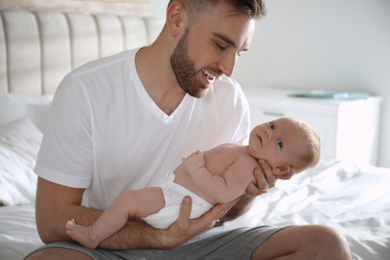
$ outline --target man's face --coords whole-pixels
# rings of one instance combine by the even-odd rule
[[[194,97],[202,97],[206,95],[216,79],[223,74],[227,76],[231,76],[233,72],[237,57],[241,51],[246,51],[249,47],[253,34],[255,25],[255,21],[238,12],[232,6],[222,1],[212,9],[201,15],[195,23],[189,28],[187,28],[171,56],[171,65],[179,84],[184,91]]]

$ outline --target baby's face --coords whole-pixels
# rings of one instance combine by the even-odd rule
[[[272,168],[287,164],[293,164],[294,160],[299,153],[299,150],[305,142],[302,134],[300,134],[302,130],[298,128],[297,122],[289,118],[282,118],[256,126],[251,132],[249,140],[249,151],[252,156],[258,159],[266,159]]]

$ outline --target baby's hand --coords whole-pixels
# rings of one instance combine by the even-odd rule
[[[185,167],[189,173],[190,173],[201,167],[205,167],[205,161],[203,152],[198,150],[190,155],[186,158],[182,158],[182,163]]]

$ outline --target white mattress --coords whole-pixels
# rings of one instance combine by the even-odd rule
[[[303,173],[288,181],[281,181],[268,193],[258,198],[250,211],[244,216],[230,223],[234,227],[242,226],[269,225],[283,226],[288,225],[325,224],[339,229],[346,237],[351,247],[353,259],[370,260],[390,260],[390,169],[378,168],[369,166],[365,167],[351,166],[343,162],[328,162],[322,164],[310,173]],[[6,260],[21,259],[33,249],[42,245],[35,227],[34,210],[34,204],[18,206],[0,206],[0,260]]]

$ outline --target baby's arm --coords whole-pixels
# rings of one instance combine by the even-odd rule
[[[190,175],[194,173],[196,171],[203,168],[207,170],[204,156],[203,152],[198,150],[187,157],[186,158],[182,158],[182,163],[185,169]]]
[[[216,203],[226,203],[231,201],[244,194],[248,185],[252,182],[255,182],[253,171],[257,164],[257,162],[248,156],[239,156],[223,173],[222,175],[212,173],[205,167],[200,167],[189,173],[198,190],[204,194],[208,199],[209,201],[213,201]]]

